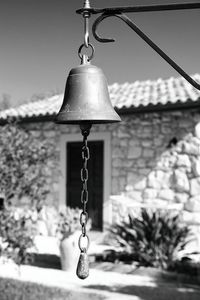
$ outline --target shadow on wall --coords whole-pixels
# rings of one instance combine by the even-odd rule
[[[116,186],[116,193],[111,193],[114,195],[121,194],[137,202],[150,203],[151,205],[166,206],[172,203],[177,203],[180,209],[185,209],[191,212],[200,212],[200,202],[198,199],[200,192],[200,123],[194,124],[194,120],[187,120],[187,115],[180,117],[172,116],[168,113],[150,117],[150,113],[146,116],[127,119],[117,130],[114,134],[117,138],[114,137],[112,159],[112,180]],[[123,189],[119,186],[123,184]]]
[[[113,178],[123,179],[123,171],[125,175],[124,187],[117,196],[111,196],[113,211],[113,221],[116,221],[122,214],[127,213],[129,209],[143,206],[144,207],[158,208],[175,210],[181,212],[184,222],[190,225],[195,235],[199,237],[196,245],[199,250],[200,244],[200,140],[200,131],[199,114],[193,115],[188,112],[180,112],[174,113],[169,113],[147,115],[147,116],[131,118],[126,120],[119,129],[121,138],[120,140],[121,150],[126,149],[127,153],[123,152],[124,160],[120,162],[123,165],[117,167],[117,162],[116,158],[117,150],[119,155],[119,149],[115,149],[114,156]],[[120,183],[116,181],[118,188]]]

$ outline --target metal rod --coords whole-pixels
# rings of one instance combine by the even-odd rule
[[[195,2],[193,3],[167,4],[161,5],[163,4],[158,5],[140,6],[115,7],[101,8],[87,8],[87,11],[91,13],[92,14],[103,14],[101,13],[112,14],[129,13],[136,12],[134,13],[143,12],[150,12],[167,11],[196,9],[200,9],[200,4],[199,2]],[[81,14],[83,13],[85,9],[81,8],[76,11],[76,13]]]
[[[114,39],[106,38],[102,38],[96,33],[98,25],[105,19],[112,16],[120,18],[122,20],[133,30],[152,48],[169,64],[182,76],[193,86],[197,89],[200,90],[200,84],[198,83],[194,80],[178,65],[160,48],[145,34],[134,24],[130,18],[123,14],[116,14],[112,15],[108,14],[103,14],[97,18],[93,24],[92,30],[93,32],[94,38],[100,42],[106,43],[107,42],[111,42],[115,41]]]

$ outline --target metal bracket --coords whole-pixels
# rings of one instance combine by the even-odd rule
[[[93,35],[96,40],[103,43],[112,42],[116,39],[107,38],[103,38],[97,34],[97,29],[100,23],[105,19],[111,17],[117,17],[123,21],[138,35],[171,66],[182,76],[193,86],[200,91],[200,84],[197,82],[190,76],[174,61],[159,47],[132,21],[128,16],[123,13],[126,12],[128,13],[133,12],[145,12],[174,10],[195,9],[200,9],[200,3],[186,3],[182,4],[177,4],[155,5],[146,6],[124,7],[118,7],[98,9],[92,8],[86,9],[92,14],[101,14],[94,22],[92,28]],[[84,12],[84,8],[76,11],[79,14]]]
[[[87,11],[91,13],[92,14],[111,14],[130,13],[135,12],[133,13],[144,12],[150,12],[163,11],[182,10],[195,9],[199,9],[200,7],[200,3],[194,2],[196,3],[192,3],[166,4],[142,6],[120,7],[99,8],[95,8],[87,7]],[[85,13],[85,7],[82,8],[77,10],[76,13],[79,14],[83,14],[84,11]]]

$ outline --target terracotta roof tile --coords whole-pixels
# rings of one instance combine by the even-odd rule
[[[189,84],[186,80],[181,77],[175,78],[172,77],[164,80],[159,78],[158,80],[135,81],[134,83],[127,83],[121,84],[115,83],[109,86],[109,91],[112,103],[114,107],[120,110],[123,109],[130,109],[144,108],[150,105],[160,105],[175,104],[178,102],[183,103],[200,101],[200,92]],[[55,115],[58,111],[61,105],[63,99],[63,95],[57,95],[40,101],[39,101],[21,105],[17,107],[8,109],[0,112],[0,120],[5,120],[9,117],[14,117],[29,118],[49,116]],[[200,83],[200,75],[198,74],[192,76],[196,81]]]

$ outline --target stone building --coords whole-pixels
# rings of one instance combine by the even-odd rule
[[[89,136],[89,143],[91,155],[89,166],[89,213],[93,220],[95,229],[101,229],[121,214],[138,207],[151,207],[176,210],[182,214],[183,220],[192,226],[200,233],[200,92],[195,89],[182,78],[172,78],[165,80],[149,81],[110,85],[109,90],[112,102],[122,119],[122,123],[114,124],[94,125]],[[58,95],[47,99],[27,104],[0,112],[0,121],[2,125],[7,121],[8,117],[19,117],[23,125],[37,137],[43,139],[51,139],[54,143],[59,163],[58,168],[51,168],[51,161],[47,167],[49,171],[49,182],[50,194],[47,200],[50,206],[60,207],[64,205],[75,206],[80,205],[80,198],[81,138],[79,127],[75,125],[56,125],[53,120],[62,103],[63,95]],[[195,80],[200,81],[200,75],[194,75]]]

